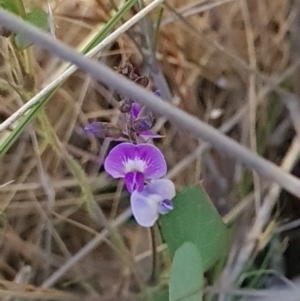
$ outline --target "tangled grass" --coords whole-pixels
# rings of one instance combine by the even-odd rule
[[[119,117],[117,92],[82,71],[73,71],[61,81],[27,127],[22,127],[18,138],[1,158],[0,180],[2,239],[0,264],[1,300],[131,300],[140,300],[144,295],[151,270],[151,245],[148,231],[139,227],[130,219],[128,198],[121,183],[112,180],[103,172],[102,163],[111,143],[86,135],[82,128],[90,121],[102,121],[116,123]],[[205,122],[267,160],[281,166],[282,170],[298,174],[299,144],[298,140],[300,113],[298,101],[299,47],[299,1],[267,0],[242,0],[190,1],[169,0],[152,9],[147,16],[135,21],[131,27],[108,42],[96,55],[96,59],[112,68],[117,68],[130,61],[139,73],[151,77],[149,89],[159,89],[164,99]],[[155,129],[165,137],[156,142],[166,157],[169,168],[168,176],[179,186],[202,183],[225,221],[233,227],[233,239],[227,262],[216,283],[209,283],[206,289],[207,299],[230,300],[297,300],[295,279],[300,275],[300,264],[297,256],[299,207],[298,200],[282,190],[282,182],[272,182],[262,177],[263,171],[250,171],[241,164],[241,158],[216,150],[213,144],[208,144],[170,120],[164,115],[157,118]],[[0,37],[0,121],[5,121],[29,100],[58,78],[69,67],[56,56],[44,51],[36,44],[24,51],[17,50],[8,38]],[[124,3],[99,0],[55,1],[25,1],[26,6],[34,3],[47,10],[55,38],[78,50],[85,49]],[[120,28],[121,24],[134,18],[149,1],[137,2],[113,28]],[[13,122],[0,136],[1,144],[17,126]],[[286,289],[283,295],[273,295],[278,287]],[[161,268],[166,270],[169,264],[165,257]],[[164,254],[165,247],[162,243],[157,250]],[[161,276],[161,285],[167,281]]]

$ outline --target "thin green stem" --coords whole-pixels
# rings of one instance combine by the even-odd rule
[[[158,270],[159,266],[157,250],[156,228],[156,226],[155,225],[151,227],[150,228],[151,241],[152,255],[152,271],[151,276],[149,280],[149,284],[154,285],[156,285],[158,280]]]

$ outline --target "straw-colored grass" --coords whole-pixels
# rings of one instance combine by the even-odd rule
[[[0,260],[0,300],[12,300],[12,296],[28,300],[70,300],[78,298],[82,300],[141,300],[151,272],[151,247],[148,231],[136,225],[133,220],[128,221],[128,196],[123,190],[122,184],[105,175],[102,165],[104,157],[110,146],[108,141],[96,139],[85,134],[82,128],[90,121],[118,122],[119,114],[117,107],[118,95],[81,71],[75,71],[61,86],[1,159],[0,182],[1,235]],[[129,60],[139,73],[149,76],[151,89],[160,89],[167,100],[222,131],[235,140],[288,171],[298,167],[299,148],[297,132],[300,113],[296,105],[282,91],[290,92],[297,100],[299,72],[294,66],[299,63],[299,28],[297,22],[299,1],[277,0],[231,0],[197,1],[168,0],[162,4],[163,14],[159,20],[160,8],[156,8],[146,17],[104,49],[97,58],[112,68],[117,68]],[[240,165],[239,160],[217,151],[162,117],[157,119],[155,128],[165,137],[156,141],[166,157],[170,176],[179,188],[184,185],[202,183],[226,222],[233,225],[233,240],[228,260],[217,282],[207,292],[224,290],[230,294],[224,299],[219,293],[219,300],[231,300],[230,289],[271,287],[279,282],[288,287],[293,286],[286,276],[290,266],[283,267],[289,234],[278,229],[280,223],[299,218],[299,204],[286,194],[282,195],[280,184],[268,182],[255,172],[248,171]],[[26,76],[21,61],[29,53],[16,51],[8,38],[0,37],[0,122],[4,121],[28,100],[55,78],[65,65],[56,57],[40,49],[35,45],[31,47],[31,77]],[[34,3],[46,9],[51,6],[51,20],[56,38],[78,49],[94,30],[110,19],[115,7],[120,7],[123,2],[98,0],[80,1],[36,1],[25,1],[25,4]],[[123,19],[123,23],[137,13],[143,6],[135,5]],[[150,49],[147,39],[150,35],[156,44],[156,50]],[[12,128],[8,128],[0,137],[1,142]],[[151,31],[151,26],[158,26],[158,32]],[[163,252],[165,245],[159,245],[159,252]],[[300,262],[293,262],[299,269],[300,275]],[[268,252],[276,244],[275,252]],[[163,269],[169,264],[165,258]],[[114,227],[105,227],[111,221]]]

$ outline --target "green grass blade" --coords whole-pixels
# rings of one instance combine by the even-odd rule
[[[47,102],[56,90],[58,88],[62,85],[64,81],[62,81],[48,93],[41,98],[38,104],[29,109],[16,123],[13,129],[9,134],[4,137],[2,142],[0,142],[0,155],[4,155],[7,151],[20,135],[26,126],[34,119],[36,115],[39,111]],[[125,3],[104,26],[99,33],[95,35],[93,39],[87,44],[82,51],[82,54],[85,54],[91,50],[100,42],[106,37],[113,28],[124,16],[136,2],[138,0],[130,0],[125,2]]]
[[[137,1],[138,0],[130,0],[125,2],[124,6],[118,10],[112,18],[110,18],[98,35],[96,35],[92,41],[83,49],[82,53],[86,54],[88,52],[93,49],[96,45],[104,39],[117,23],[118,23]]]

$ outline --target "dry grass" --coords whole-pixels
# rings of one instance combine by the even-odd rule
[[[110,143],[86,136],[82,129],[87,122],[95,120],[117,122],[116,94],[82,72],[78,71],[70,77],[54,95],[36,120],[28,127],[6,155],[1,158],[0,184],[8,184],[0,188],[0,205],[4,215],[0,263],[0,300],[10,300],[7,295],[32,300],[69,300],[81,295],[87,300],[138,300],[150,274],[151,254],[148,232],[127,219],[128,196],[122,192],[122,184],[109,179],[103,172],[102,162]],[[156,56],[160,72],[152,73],[151,52],[145,40],[147,23],[140,23],[104,51],[98,59],[115,68],[130,60],[142,74],[151,75],[153,88],[157,88],[158,75],[163,74],[169,87],[164,93],[173,97],[169,101],[217,128],[227,126],[226,133],[232,138],[287,170],[298,170],[299,145],[297,136],[299,112],[291,109],[282,95],[273,94],[270,82],[298,96],[298,70],[290,71],[298,60],[299,29],[295,20],[299,1],[275,0],[188,1],[170,0],[164,3],[164,12],[159,31]],[[287,275],[291,277],[299,276],[300,272],[289,275],[280,266],[285,260],[283,255],[289,233],[278,234],[278,222],[283,214],[286,221],[299,218],[300,211],[298,203],[286,194],[282,194],[278,184],[266,182],[255,173],[248,172],[235,160],[215,151],[163,119],[159,119],[156,126],[165,137],[157,142],[164,153],[169,167],[169,174],[178,186],[202,182],[224,219],[235,226],[234,238],[228,262],[219,279],[218,288],[226,288],[248,286],[247,282],[241,280],[250,269],[258,254],[265,256],[276,241],[280,247],[261,269],[276,271],[274,276],[258,278],[260,287],[270,287]],[[51,1],[57,38],[76,48],[99,22],[108,20],[112,5],[110,1],[57,1]],[[33,83],[25,78],[8,40],[0,37],[1,61],[1,79],[12,81],[26,91],[26,87]],[[60,66],[61,61],[34,46],[35,66],[34,91],[39,91]],[[13,89],[0,87],[0,120],[5,120],[22,104]],[[105,230],[106,220],[115,222],[114,230]],[[147,21],[158,18],[155,10]],[[34,1],[45,8],[47,1]],[[297,233],[293,237],[297,244],[299,237]],[[300,262],[293,262],[299,268]]]

